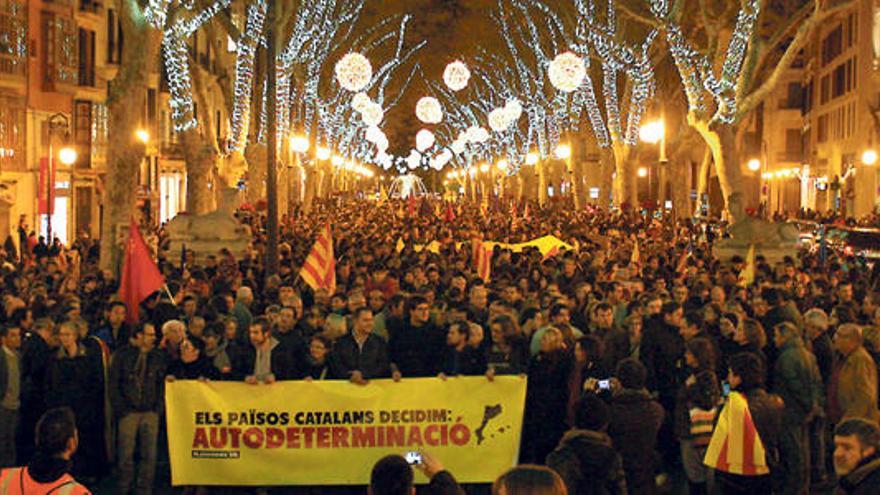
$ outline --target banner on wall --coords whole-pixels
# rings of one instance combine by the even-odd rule
[[[491,482],[517,462],[527,381],[521,377],[496,377],[491,383],[483,377],[455,377],[444,381],[436,378],[409,379],[396,383],[390,380],[374,380],[362,387],[345,381],[296,381],[259,385],[231,382],[177,381],[165,384],[169,448],[173,485],[368,485],[372,465],[384,455],[422,450],[431,451],[460,482]],[[418,471],[417,482],[428,482]]]

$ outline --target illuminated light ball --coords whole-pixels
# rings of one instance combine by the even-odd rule
[[[386,152],[389,146],[389,142],[387,138],[384,134],[383,134],[380,139],[375,142],[376,148],[381,152]]]
[[[564,92],[572,92],[578,89],[586,76],[586,66],[584,60],[571,52],[565,52],[556,56],[550,64],[548,73],[551,84],[557,89]]]
[[[477,135],[479,127],[477,126],[470,126],[466,131],[465,138],[466,142],[471,143],[477,143]]]
[[[359,113],[363,112],[364,110],[372,101],[367,94],[363,92],[358,92],[353,98],[351,104],[353,109]]]
[[[369,126],[378,126],[382,121],[384,117],[384,111],[379,104],[371,102],[361,113],[361,116],[364,123]]]
[[[384,135],[383,131],[379,127],[375,126],[371,126],[367,128],[365,134],[365,138],[368,142],[375,143],[380,139],[380,136]]]
[[[512,99],[505,104],[504,110],[507,115],[507,118],[510,123],[516,122],[522,116],[523,110],[522,104],[516,99]]]
[[[439,124],[443,119],[443,111],[440,103],[435,97],[423,97],[418,100],[416,107],[416,114],[420,121],[427,124]]]
[[[509,126],[508,116],[503,108],[498,108],[491,111],[488,116],[488,123],[490,128],[494,131],[499,133],[505,131]]]
[[[463,140],[455,140],[450,147],[453,153],[456,154],[460,154],[464,152],[466,148],[466,142]]]
[[[412,170],[418,168],[421,163],[421,154],[417,150],[413,149],[410,154],[406,159],[407,166]]]
[[[336,78],[340,85],[345,89],[352,92],[358,92],[364,89],[369,83],[373,74],[372,67],[368,59],[360,53],[353,52],[347,54],[336,63],[335,70]]]
[[[466,87],[469,81],[471,74],[466,64],[457,60],[447,65],[444,71],[443,78],[447,87],[453,91],[460,91]]]
[[[473,142],[482,144],[489,140],[491,136],[485,128],[481,127],[476,127],[474,131],[472,136],[473,138]]]
[[[417,133],[416,138],[416,148],[419,152],[423,152],[429,149],[433,146],[435,142],[435,138],[434,134],[430,131],[426,129],[422,129]]]

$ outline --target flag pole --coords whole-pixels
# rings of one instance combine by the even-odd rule
[[[177,307],[177,305],[176,301],[174,297],[171,293],[167,283],[166,283],[162,285],[165,292],[171,301],[174,306]]]

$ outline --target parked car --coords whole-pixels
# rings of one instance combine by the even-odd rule
[[[828,229],[826,236],[826,242],[829,248],[833,249],[847,257],[856,257],[861,258],[871,263],[880,260],[880,229],[856,228],[843,228],[833,227]]]

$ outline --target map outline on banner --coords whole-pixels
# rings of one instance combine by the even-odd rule
[[[288,381],[267,385],[250,385],[239,382],[205,382],[182,380],[166,383],[166,403],[169,451],[173,485],[277,486],[288,485],[366,485],[374,462],[388,454],[427,449],[462,483],[490,482],[517,462],[521,434],[526,386],[525,377],[500,376],[489,382],[485,377],[417,378],[394,382],[388,379],[374,380],[364,387],[345,381]],[[416,482],[425,484],[428,480],[417,472]]]

